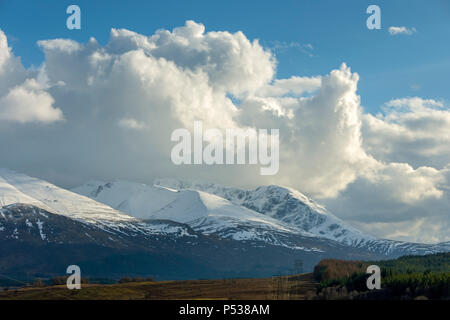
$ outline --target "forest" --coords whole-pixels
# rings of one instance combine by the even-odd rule
[[[366,298],[419,299],[450,299],[450,253],[440,253],[423,256],[405,256],[394,260],[376,261],[353,261],[330,259],[326,259],[319,262],[314,269],[314,277],[320,283],[319,296],[329,295],[325,298],[340,298],[344,299],[349,297],[356,298]],[[378,265],[381,269],[381,289],[371,293],[367,288],[366,281],[370,275],[366,273],[368,265]]]

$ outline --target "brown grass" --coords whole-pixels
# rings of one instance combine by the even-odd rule
[[[362,261],[352,261],[332,259],[324,259],[319,262],[314,269],[314,273],[316,276],[320,273],[320,281],[327,281],[333,279],[339,279],[343,278],[348,277],[355,273],[365,273],[369,263]]]
[[[278,277],[259,279],[234,279],[212,280],[171,281],[159,282],[141,282],[106,285],[90,284],[83,284],[81,290],[69,290],[63,285],[35,288],[25,288],[0,292],[0,299],[33,300],[64,300],[68,299],[83,300],[143,300],[206,299],[223,299],[227,300],[238,299],[247,300],[258,299],[306,299],[308,295],[315,293],[317,284],[314,280],[312,273],[293,276]]]

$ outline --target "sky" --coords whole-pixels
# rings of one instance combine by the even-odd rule
[[[207,30],[243,31],[249,39],[259,39],[263,45],[274,48],[278,58],[278,75],[283,78],[298,74],[311,76],[325,73],[345,61],[360,75],[359,90],[363,99],[362,104],[370,112],[376,113],[381,104],[399,95],[434,97],[450,100],[450,93],[446,84],[450,70],[449,52],[450,44],[447,40],[450,36],[450,3],[445,0],[422,1],[418,0],[368,1],[360,0],[338,1],[327,0],[313,1],[209,1],[205,0],[187,1],[170,0],[166,1],[131,1],[125,6],[122,1],[42,1],[24,0],[10,1],[0,0],[0,27],[10,37],[15,53],[22,58],[24,65],[40,65],[44,57],[36,42],[43,39],[68,38],[83,42],[94,36],[102,45],[108,42],[110,28],[124,28],[148,35],[159,29],[169,29],[183,25],[186,20],[193,20],[204,24]],[[64,26],[67,15],[64,10],[71,4],[79,4],[83,14],[81,30],[69,30]],[[366,9],[372,3],[381,7],[382,30],[367,30],[366,25]],[[390,26],[416,27],[417,32],[412,36],[389,36],[388,30]],[[303,50],[290,44],[313,45],[313,50]]]
[[[444,0],[424,1],[160,1],[0,1],[0,148],[7,151],[0,159],[0,165],[48,180],[63,187],[73,187],[90,179],[108,180],[123,179],[148,183],[160,176],[198,179],[245,187],[276,183],[296,188],[323,203],[338,216],[377,236],[401,240],[428,242],[450,241],[450,89],[450,3]],[[249,166],[178,167],[167,161],[171,146],[170,135],[175,128],[191,128],[194,120],[202,120],[209,128],[280,128],[280,170],[276,176],[260,177],[257,168]],[[68,30],[66,8],[75,3],[81,8],[81,30]],[[366,8],[372,4],[381,7],[381,30],[368,30]]]

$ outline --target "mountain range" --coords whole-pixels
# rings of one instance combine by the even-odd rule
[[[178,279],[269,276],[281,272],[289,272],[301,260],[305,271],[311,270],[318,261],[324,258],[359,259],[385,259],[410,254],[425,254],[450,250],[450,243],[432,244],[420,244],[381,239],[365,234],[332,214],[325,208],[296,190],[279,186],[265,186],[250,190],[221,186],[216,184],[168,179],[158,179],[151,185],[122,181],[105,182],[92,181],[71,190],[66,190],[45,181],[5,169],[0,169],[0,273],[23,279],[37,276],[46,277],[63,274],[69,264],[78,264],[85,276],[115,278],[123,276],[152,275],[159,279]]]

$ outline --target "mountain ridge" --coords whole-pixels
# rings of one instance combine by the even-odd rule
[[[3,201],[0,206],[0,272],[16,279],[26,279],[30,277],[50,277],[63,274],[68,265],[75,264],[81,267],[84,275],[99,277],[145,276],[152,275],[159,279],[180,279],[270,276],[290,269],[298,259],[303,260],[305,270],[311,270],[319,260],[327,257],[370,258],[375,256],[363,250],[350,248],[336,242],[317,238],[295,232],[287,232],[279,228],[283,223],[273,221],[274,226],[270,226],[271,218],[255,212],[245,218],[259,217],[261,221],[242,220],[239,213],[251,211],[243,207],[236,213],[238,226],[225,222],[219,232],[210,233],[203,230],[196,231],[189,225],[165,219],[145,219],[133,217],[102,203],[60,188],[48,182],[8,170],[0,170],[0,197]],[[227,200],[206,194],[207,199],[195,198],[214,211],[208,223],[224,222],[222,209],[236,207]],[[189,194],[200,195],[198,192],[180,192],[155,186],[151,191],[170,195]],[[134,205],[121,199],[115,199],[117,207]],[[140,200],[144,203],[154,203],[146,195]],[[147,185],[134,186],[147,191]],[[102,185],[100,190],[109,190],[108,185]],[[162,199],[169,204],[171,199]],[[210,224],[201,224],[205,228]],[[253,237],[241,236],[248,234]]]
[[[16,272],[53,275],[66,264],[81,264],[88,274],[116,277],[123,275],[154,275],[162,279],[174,279],[206,277],[267,276],[286,271],[299,259],[304,262],[305,270],[311,270],[318,261],[325,258],[339,258],[368,260],[390,258],[406,254],[423,254],[431,252],[449,251],[450,243],[434,246],[374,239],[351,245],[318,235],[302,229],[304,223],[309,222],[309,215],[315,215],[311,221],[317,223],[330,216],[326,209],[292,190],[276,186],[262,187],[252,191],[208,185],[208,192],[194,189],[177,189],[162,185],[151,186],[130,182],[91,182],[75,189],[86,196],[58,187],[48,182],[8,170],[1,169],[0,177],[0,273],[9,274]],[[299,214],[301,219],[293,219],[292,213]],[[223,198],[212,193],[222,193]]]
[[[162,187],[177,194],[176,191],[193,190],[209,193],[223,198],[236,205],[241,206],[275,219],[299,229],[307,234],[312,234],[317,237],[329,239],[352,247],[366,249],[373,252],[381,252],[386,255],[419,254],[425,254],[450,250],[450,245],[445,243],[439,244],[423,244],[377,238],[363,233],[332,214],[323,206],[294,189],[275,185],[269,186],[264,186],[251,190],[222,186],[217,184],[175,179],[156,179],[152,185],[139,184],[141,188],[149,190],[158,187]],[[108,193],[113,189],[123,187],[123,184],[133,185],[133,182],[115,181],[99,185],[85,185],[72,189],[76,192],[87,195],[100,190],[98,194],[100,200],[109,203]]]

